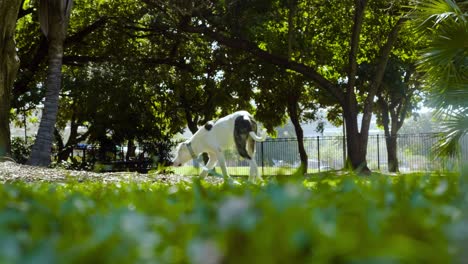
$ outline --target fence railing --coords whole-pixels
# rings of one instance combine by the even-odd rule
[[[437,159],[433,154],[432,148],[438,141],[437,133],[428,133],[426,134],[403,134],[397,136],[397,154],[400,172],[430,171],[448,169],[460,162],[468,162],[468,136],[464,137],[461,142],[461,156],[456,159]],[[277,139],[269,139],[256,145],[256,159],[260,172],[264,175],[291,174],[299,167],[300,163],[297,138],[279,138]],[[319,136],[304,138],[304,144],[308,158],[308,173],[342,169],[346,161],[346,139],[342,136]],[[370,135],[368,140],[367,157],[368,166],[371,170],[384,172],[388,171],[386,143],[384,135]],[[229,150],[225,152],[228,171],[231,175],[249,175],[249,163],[238,156],[235,150]],[[196,164],[191,162],[185,166],[174,169],[177,174],[197,174],[201,168]]]

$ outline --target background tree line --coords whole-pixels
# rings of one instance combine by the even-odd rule
[[[441,88],[466,96],[466,49],[460,36],[466,36],[466,5],[456,1],[444,0],[418,1],[401,0],[385,1],[352,0],[327,2],[294,0],[282,1],[251,0],[245,1],[188,1],[156,0],[135,1],[75,0],[35,1],[15,1],[18,5],[0,8],[9,15],[9,38],[2,43],[2,65],[15,65],[12,48],[12,27],[16,26],[15,36],[20,64],[16,77],[15,67],[9,66],[6,80],[0,90],[11,96],[2,97],[2,127],[0,131],[0,155],[9,153],[9,133],[6,125],[12,108],[14,113],[25,112],[43,103],[47,122],[42,121],[30,164],[49,165],[52,140],[58,143],[60,159],[67,159],[71,147],[80,141],[121,143],[128,142],[129,147],[136,141],[167,141],[187,126],[194,133],[198,125],[239,109],[251,110],[270,132],[290,118],[298,138],[298,146],[303,172],[307,171],[307,156],[302,141],[301,122],[317,119],[317,108],[328,108],[328,120],[346,126],[348,166],[367,172],[366,153],[371,114],[375,113],[385,130],[390,170],[398,171],[395,136],[404,120],[418,104],[421,88],[430,86],[437,91]],[[458,33],[450,47],[453,51],[445,59],[458,74],[447,83],[443,77],[435,77],[441,64],[430,60],[442,60],[442,56],[426,56],[420,65],[421,54],[430,54],[430,48],[439,44],[437,38],[446,33]],[[443,105],[442,109],[457,109],[443,114],[466,118],[466,100]],[[70,138],[63,139],[59,132],[67,122],[71,128]],[[86,133],[78,133],[79,126],[86,127]],[[442,19],[437,19],[437,14],[448,14]],[[61,68],[60,72],[51,72],[52,68]],[[57,98],[48,105],[51,97]]]

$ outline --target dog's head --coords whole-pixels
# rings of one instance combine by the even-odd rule
[[[179,144],[176,149],[176,155],[174,159],[172,161],[172,166],[176,167],[180,167],[181,166],[192,159],[192,157],[189,150],[186,142],[183,142]]]

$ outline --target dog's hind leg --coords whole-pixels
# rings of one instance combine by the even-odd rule
[[[254,182],[256,182],[258,180],[262,180],[262,178],[258,173],[258,167],[256,162],[254,158],[249,160],[250,168],[249,181]]]
[[[226,163],[224,153],[222,151],[218,150],[216,154],[217,156],[218,162],[219,160],[219,165],[220,165],[223,176],[225,179],[230,178],[230,177],[227,171]]]

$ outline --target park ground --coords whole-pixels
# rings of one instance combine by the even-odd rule
[[[466,263],[467,256],[468,218],[467,212],[468,186],[466,170],[461,172],[447,172],[419,173],[391,176],[377,173],[364,177],[343,173],[330,172],[303,178],[288,176],[268,177],[262,184],[250,184],[243,177],[236,178],[239,184],[226,183],[217,177],[198,178],[173,174],[99,173],[30,167],[10,162],[1,162],[0,170],[0,263],[285,263]]]

